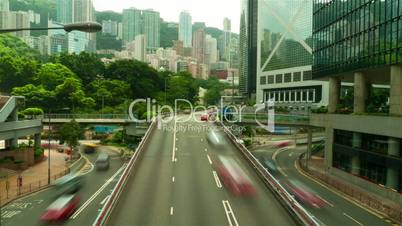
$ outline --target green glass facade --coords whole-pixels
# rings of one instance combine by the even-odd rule
[[[314,0],[313,11],[313,36],[314,40],[313,51],[313,56],[314,60],[313,69],[315,78],[356,70],[394,64],[402,62],[402,0]]]
[[[312,19],[313,1],[309,0],[305,1],[301,0],[263,0],[259,5],[259,20],[261,44],[261,71],[270,71],[312,65]]]
[[[257,32],[258,28],[257,24],[258,18],[258,0],[242,0],[241,3],[240,33],[239,46],[240,67],[240,72],[239,85],[240,93],[245,96],[250,96],[256,92],[257,63]]]

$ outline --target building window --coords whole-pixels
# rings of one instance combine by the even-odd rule
[[[295,102],[295,92],[293,91],[291,91],[291,97],[290,101],[293,102]]]
[[[286,102],[290,102],[290,91],[285,91],[285,100]]]
[[[315,100],[314,95],[315,97],[315,93],[314,90],[309,90],[309,94],[308,99],[309,102],[314,102]]]
[[[300,82],[301,80],[301,72],[296,72],[294,73],[293,74],[293,81],[296,82]]]
[[[281,74],[277,74],[276,77],[275,81],[276,79],[276,83],[282,83],[283,81],[283,75]]]
[[[307,102],[307,91],[306,90],[302,90],[302,100],[303,102]]]
[[[260,83],[261,85],[265,85],[266,83],[267,77],[265,76],[261,76],[260,79]]]
[[[303,76],[303,81],[313,80],[312,79],[312,71],[311,70],[309,71],[304,71]]]
[[[269,75],[268,78],[268,84],[274,84],[274,79],[275,79],[274,75]]]
[[[284,82],[287,83],[291,82],[291,76],[292,78],[291,73],[286,73],[284,76]]]

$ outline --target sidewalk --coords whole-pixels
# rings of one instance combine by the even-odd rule
[[[378,215],[382,215],[397,222],[402,223],[402,207],[397,203],[391,200],[387,200],[379,196],[360,187],[343,180],[339,178],[334,175],[330,174],[325,170],[324,159],[321,157],[313,156],[311,160],[309,161],[308,168],[305,167],[305,161],[301,160],[299,161],[299,165],[301,169],[305,174],[319,182],[327,186],[332,190],[340,195],[345,197],[356,204],[368,209]]]
[[[0,174],[3,176],[0,180],[0,207],[15,199],[21,196],[44,188],[48,186],[48,160],[47,155],[49,151],[45,150],[45,157],[43,161],[19,173],[11,170],[0,168]],[[62,153],[59,153],[55,150],[51,150],[50,157],[51,181],[53,181],[65,175],[69,172],[68,166],[65,160],[66,154]],[[19,174],[22,178],[22,187],[18,189],[17,183]]]

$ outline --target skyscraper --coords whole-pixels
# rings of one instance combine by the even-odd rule
[[[9,0],[0,0],[0,11],[9,11]]]
[[[209,64],[216,63],[217,61],[217,55],[218,57],[217,48],[217,40],[209,35],[206,35],[206,44],[205,61],[206,61],[205,63]]]
[[[231,23],[230,19],[226,18],[224,18],[223,25],[223,48],[221,54],[221,59],[223,60],[230,61],[230,53],[231,35]]]
[[[122,30],[123,36],[123,45],[124,45],[134,40],[136,36],[142,34],[141,29],[141,10],[135,9],[136,8],[131,8],[129,9],[124,9],[123,12],[123,32]]]
[[[198,63],[202,64],[205,63],[205,55],[206,39],[206,35],[204,29],[198,29],[195,33],[194,31],[192,46],[193,44],[192,53],[193,58],[197,59]]]
[[[180,13],[179,26],[179,40],[183,42],[183,44],[184,48],[188,48],[192,47],[192,18],[189,12],[187,11],[183,11]]]
[[[136,60],[144,62],[146,57],[146,51],[147,45],[146,36],[144,35],[139,35],[135,37],[134,46],[134,57]]]
[[[257,28],[258,12],[258,0],[242,0],[241,5],[240,30],[240,65],[239,84],[240,94],[251,97],[256,92],[256,88],[257,50],[257,34],[258,26]]]
[[[56,6],[57,22],[63,23],[65,24],[74,22],[74,0],[56,0]]]
[[[75,23],[80,22],[95,21],[95,12],[92,0],[74,0],[73,7],[73,16],[74,14],[73,22]]]
[[[152,51],[153,51],[160,47],[160,13],[152,10],[143,10],[142,13],[142,33],[145,35],[147,47],[147,50]]]

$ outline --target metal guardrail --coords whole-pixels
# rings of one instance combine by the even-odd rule
[[[139,156],[142,154],[145,145],[154,129],[156,128],[157,120],[154,118],[149,128],[144,137],[140,143],[134,155],[133,155],[119,180],[115,186],[110,197],[106,203],[101,210],[98,216],[92,226],[102,226],[106,224],[111,214],[113,209],[117,203],[119,197],[121,193],[125,186],[134,166],[138,160]]]
[[[264,180],[265,183],[281,198],[291,214],[296,216],[300,222],[306,225],[313,226],[319,226],[320,224],[315,220],[313,216],[308,213],[295,199],[291,194],[287,192],[285,188],[273,177],[251,153],[244,145],[238,142],[236,137],[231,132],[221,121],[220,124],[224,129],[224,132],[227,134],[231,141],[241,152],[250,163],[254,169],[258,170],[257,171]]]
[[[44,117],[44,119],[88,119],[124,119],[128,120],[129,118],[127,114],[45,114]]]

